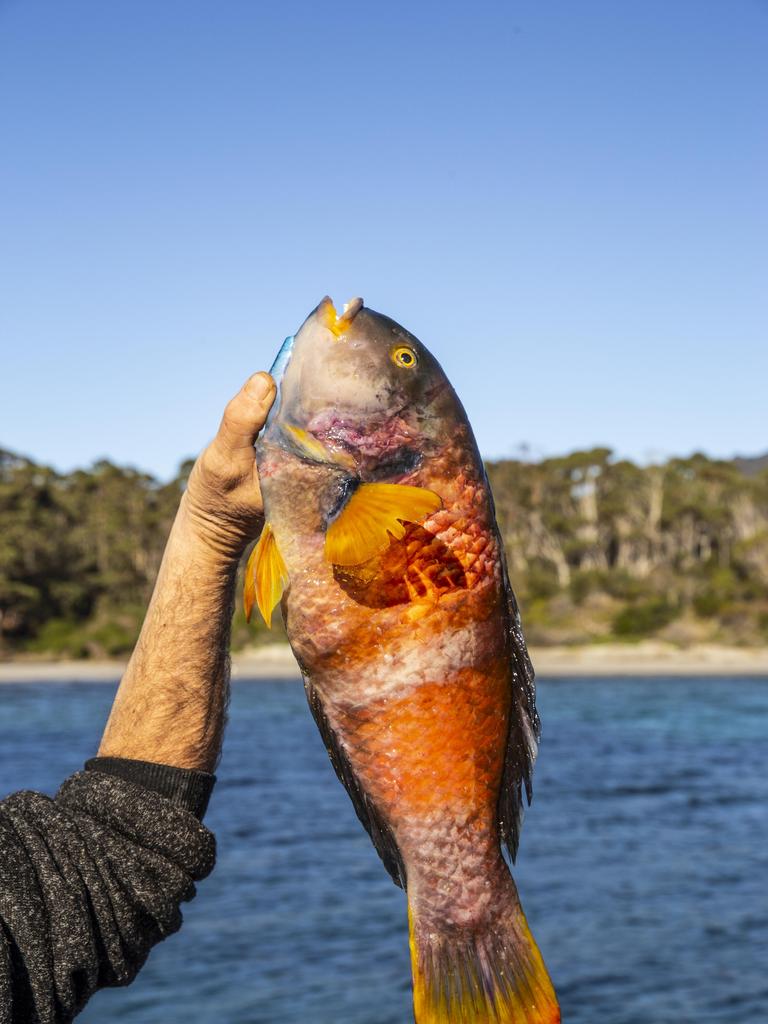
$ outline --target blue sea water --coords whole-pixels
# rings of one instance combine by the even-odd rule
[[[758,1024],[768,1018],[768,679],[543,679],[538,686],[544,738],[515,874],[525,909],[556,984],[566,1024]],[[218,834],[218,867],[185,910],[185,927],[155,950],[134,986],[98,993],[80,1018],[85,1024],[307,1024],[407,1024],[412,1018],[404,895],[391,884],[332,771],[297,682],[235,683],[224,756],[207,823]],[[94,752],[115,689],[110,684],[10,684],[0,688],[0,788],[54,788]]]

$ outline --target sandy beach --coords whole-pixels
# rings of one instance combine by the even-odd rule
[[[538,677],[633,676],[677,675],[682,676],[715,675],[720,676],[737,675],[768,676],[768,648],[742,648],[705,644],[683,648],[657,641],[647,641],[636,644],[602,644],[589,646],[532,648],[531,653]],[[62,682],[115,682],[123,672],[124,661],[42,661],[19,659],[0,663],[0,683],[57,681]],[[231,659],[233,679],[299,679],[299,670],[287,644],[273,644],[240,652]]]

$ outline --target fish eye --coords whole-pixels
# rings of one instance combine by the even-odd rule
[[[417,364],[417,356],[414,350],[407,346],[399,346],[392,351],[391,357],[394,363],[401,367],[409,369],[414,368]]]

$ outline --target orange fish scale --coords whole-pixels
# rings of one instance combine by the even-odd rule
[[[447,680],[426,682],[397,699],[381,699],[339,714],[346,741],[356,750],[356,767],[367,790],[387,815],[405,855],[409,852],[409,831],[439,812],[441,828],[471,831],[466,841],[474,843],[477,830],[493,832],[502,763],[506,741],[509,703],[506,667],[502,662],[476,669],[463,669]]]

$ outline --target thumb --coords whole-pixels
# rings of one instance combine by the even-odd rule
[[[264,424],[276,394],[276,386],[271,376],[267,373],[262,371],[251,376],[238,393],[226,406],[218,432],[212,444],[222,456],[234,456],[246,449],[251,449],[258,434]]]

